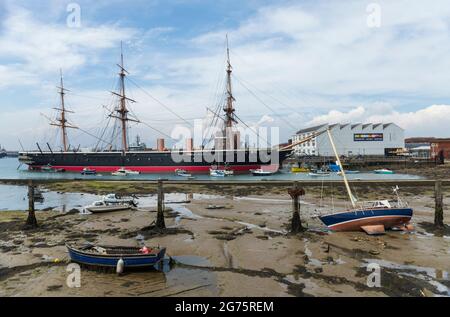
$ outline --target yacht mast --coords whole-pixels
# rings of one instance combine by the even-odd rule
[[[356,201],[353,195],[346,176],[344,168],[342,164],[339,156],[333,139],[332,136],[330,128],[328,126],[327,131],[328,135],[334,152],[337,160],[337,162],[340,168],[349,197],[352,204],[353,208],[356,208]]]

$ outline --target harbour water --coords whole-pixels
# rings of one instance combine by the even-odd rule
[[[63,173],[35,171],[29,171],[25,165],[21,165],[16,158],[5,158],[0,160],[0,179],[49,179],[74,180],[78,179],[99,180],[157,180],[162,178],[172,180],[186,180],[186,178],[178,176],[174,174],[151,174],[131,175],[124,177],[113,176],[107,173],[89,176],[83,176],[77,173]],[[194,174],[195,180],[212,180],[216,181],[227,180],[241,181],[276,180],[280,181],[311,180],[342,180],[342,177],[333,172],[330,176],[322,177],[313,177],[308,175],[308,173],[292,173],[288,170],[280,170],[280,172],[271,176],[259,177],[255,177],[250,174],[241,174],[223,178],[217,177],[213,177],[207,174]],[[364,180],[398,180],[421,179],[420,176],[401,174],[383,175],[368,172],[348,175],[348,179],[353,180],[357,179]]]

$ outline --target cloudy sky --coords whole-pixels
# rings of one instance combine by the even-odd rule
[[[126,65],[130,73],[129,95],[137,101],[132,111],[149,125],[169,135],[175,125],[185,123],[180,116],[189,121],[205,118],[208,106],[214,108],[225,72],[225,35],[229,34],[234,75],[236,106],[240,118],[253,125],[259,122],[280,127],[282,139],[286,139],[298,129],[315,124],[343,122],[394,122],[405,128],[407,136],[450,136],[450,7],[447,0],[330,1],[312,0],[285,1],[281,0],[102,0],[90,1],[40,0],[0,0],[0,144],[10,149],[19,149],[19,138],[25,148],[33,148],[36,141],[58,143],[57,131],[48,126],[48,121],[41,113],[51,117],[55,116],[51,109],[58,106],[57,88],[60,68],[64,71],[68,105],[75,113],[70,115],[70,121],[92,134],[98,133],[105,124],[106,106],[112,104],[110,90],[114,89],[120,53],[120,41],[124,42]],[[70,131],[71,145],[93,146],[97,141],[79,131]],[[159,134],[145,126],[134,129],[151,146]],[[68,7],[81,7],[80,25],[75,25]]]

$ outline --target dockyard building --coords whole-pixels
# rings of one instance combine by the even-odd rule
[[[297,132],[293,139],[294,143],[317,133],[330,129],[334,139],[339,155],[348,156],[366,156],[370,155],[383,156],[389,156],[405,148],[405,141],[404,130],[396,124],[392,123],[383,124],[383,123],[374,124],[370,123],[365,124],[357,123],[355,124],[325,124],[304,129]],[[295,154],[302,156],[334,156],[333,151],[327,133],[323,133],[310,141],[295,147]]]

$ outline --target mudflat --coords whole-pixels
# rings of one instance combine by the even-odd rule
[[[335,190],[334,199],[321,199],[322,193],[313,191],[302,197],[301,216],[305,232],[293,235],[288,232],[292,211],[289,196],[281,190],[274,192],[250,194],[247,190],[239,194],[226,192],[221,196],[202,197],[182,206],[190,213],[180,213],[175,206],[166,212],[166,223],[169,229],[165,231],[154,230],[150,225],[157,219],[153,208],[98,215],[83,215],[73,211],[66,214],[53,211],[37,212],[39,228],[31,231],[22,230],[27,212],[0,212],[0,296],[433,296],[437,295],[450,296],[450,231],[448,227],[437,230],[432,226],[434,215],[434,200],[431,193],[417,191],[404,193],[415,212],[413,221],[416,229],[413,233],[390,232],[382,236],[368,236],[362,232],[342,233],[328,232],[317,218],[318,214],[341,210],[346,208],[345,193]],[[69,260],[65,242],[87,242],[136,246],[140,243],[166,246],[174,264],[166,264],[163,271],[125,272],[124,276],[81,268],[81,288],[68,288],[66,280],[70,273],[66,271]],[[369,287],[367,281],[372,271],[366,270],[369,262],[381,266],[381,287]],[[445,191],[444,205],[450,205],[449,190]],[[450,211],[445,209],[445,219],[450,219]]]

